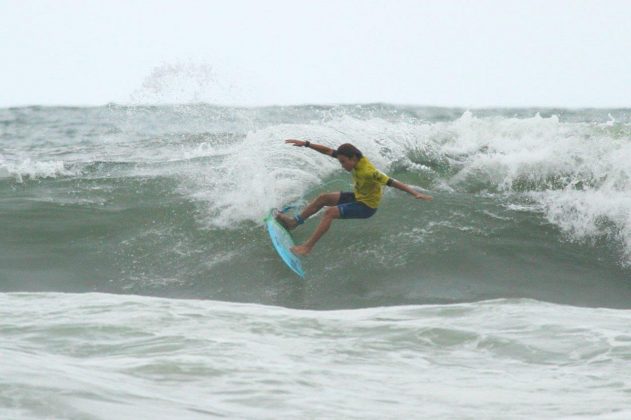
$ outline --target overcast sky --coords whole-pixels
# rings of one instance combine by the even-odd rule
[[[257,1],[63,0],[0,0],[0,106],[43,104],[97,105],[106,103],[199,101],[239,105],[385,102],[403,104],[479,107],[490,106],[631,106],[631,1],[623,0],[491,0],[485,1],[415,0],[325,0]]]

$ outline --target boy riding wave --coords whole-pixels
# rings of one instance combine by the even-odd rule
[[[289,139],[284,142],[299,147],[306,147],[337,159],[343,168],[352,174],[354,186],[353,192],[334,192],[321,194],[304,208],[300,214],[293,217],[281,212],[277,213],[276,218],[283,225],[290,230],[300,225],[323,207],[328,206],[320,223],[309,239],[301,245],[294,246],[291,250],[297,255],[304,256],[309,254],[317,242],[328,230],[334,219],[364,219],[375,215],[383,194],[383,187],[387,185],[411,194],[414,198],[428,201],[433,200],[431,196],[422,193],[401,182],[389,177],[377,169],[356,147],[349,143],[343,144],[334,150],[326,146],[296,139]]]

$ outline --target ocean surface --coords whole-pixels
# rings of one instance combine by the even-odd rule
[[[250,418],[631,418],[631,109],[464,109],[367,104],[245,108],[204,105],[124,106],[114,104],[101,107],[25,107],[0,109],[0,419]],[[351,190],[351,179],[337,161],[313,151],[284,144],[286,138],[305,139],[331,147],[353,142],[381,171],[435,197],[432,202],[419,201],[396,189],[387,189],[378,212],[370,220],[337,221],[303,262],[307,275],[302,281],[283,265],[273,249],[261,222],[271,207],[302,206],[322,192]],[[316,215],[292,233],[298,243],[309,237],[321,217]]]

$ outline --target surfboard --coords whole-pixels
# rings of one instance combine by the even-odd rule
[[[299,276],[304,279],[305,273],[302,267],[301,261],[299,257],[292,253],[290,249],[295,245],[291,235],[274,217],[276,209],[272,209],[264,220],[268,232],[273,245],[283,262],[295,273]]]

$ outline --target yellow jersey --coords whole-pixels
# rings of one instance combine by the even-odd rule
[[[357,163],[351,173],[353,178],[355,199],[363,203],[372,208],[377,208],[381,200],[383,193],[383,187],[389,181],[389,177],[377,169],[366,157],[362,157]]]

